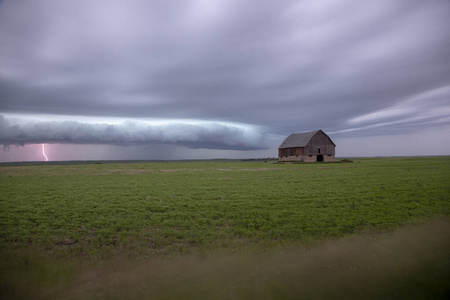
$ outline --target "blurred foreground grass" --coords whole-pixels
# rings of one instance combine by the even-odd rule
[[[138,262],[118,257],[100,261],[88,261],[77,258],[63,261],[46,257],[36,257],[36,253],[21,253],[15,257],[15,265],[11,265],[11,261],[1,263],[1,299],[8,299],[447,299],[450,295],[450,219],[442,219],[400,228],[394,232],[381,234],[370,233],[329,241],[318,247],[297,247],[261,253],[245,250],[231,253],[176,256],[170,259],[155,258]]]

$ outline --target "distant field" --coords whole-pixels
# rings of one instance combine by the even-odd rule
[[[429,219],[446,218],[450,215],[450,157],[420,157],[416,158],[376,158],[356,159],[351,163],[279,164],[269,161],[241,162],[237,161],[223,162],[212,161],[143,163],[0,165],[0,253],[4,259],[0,267],[2,282],[12,272],[17,271],[19,276],[38,261],[107,261],[116,257],[133,261],[177,257],[181,254],[203,254],[247,250],[260,253],[288,247],[310,247],[328,240],[358,234],[387,232],[404,225],[419,223]],[[14,283],[3,283],[3,290],[14,291]]]

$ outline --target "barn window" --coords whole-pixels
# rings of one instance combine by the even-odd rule
[[[320,155],[321,151],[320,153],[320,148],[318,148],[318,152]]]

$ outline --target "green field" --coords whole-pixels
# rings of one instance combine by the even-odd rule
[[[225,162],[206,161],[185,162],[115,163],[0,165],[0,221],[1,287],[3,295],[13,298],[28,297],[51,298],[61,292],[73,289],[79,291],[73,284],[96,270],[102,270],[118,261],[130,273],[137,272],[130,265],[155,263],[159,269],[175,265],[186,267],[188,258],[199,257],[209,261],[211,256],[224,263],[231,253],[236,253],[235,262],[250,254],[258,257],[292,249],[311,249],[337,240],[386,234],[405,225],[426,224],[428,220],[443,219],[439,231],[432,234],[445,237],[436,240],[448,241],[449,227],[447,220],[450,214],[450,157],[422,157],[418,158],[367,158],[345,163],[285,164],[262,161],[248,162],[233,161]],[[106,281],[95,290],[97,294],[81,294],[80,298],[99,296],[109,298],[114,294],[100,294],[103,286],[106,290],[111,282]],[[275,284],[265,295],[290,295],[279,291],[281,284]],[[246,291],[239,291],[224,299],[249,298]],[[171,272],[163,284],[170,286],[179,285]],[[439,271],[449,278],[449,257],[445,256],[447,267]],[[276,269],[276,259],[270,255],[271,267]],[[207,267],[200,267],[199,273],[208,275]],[[227,277],[232,271],[222,270]],[[177,298],[176,294],[167,296]]]

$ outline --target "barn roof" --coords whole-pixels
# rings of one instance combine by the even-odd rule
[[[279,149],[297,147],[305,147],[314,135],[320,131],[322,130],[315,130],[313,131],[308,132],[293,134],[289,135],[283,142],[279,147]]]

